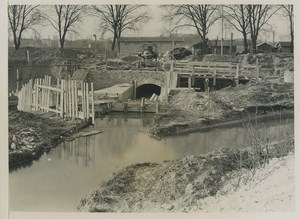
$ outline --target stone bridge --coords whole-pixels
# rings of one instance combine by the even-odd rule
[[[166,73],[163,71],[148,71],[130,70],[124,71],[126,70],[119,70],[101,71],[102,70],[95,72],[91,72],[88,77],[88,81],[94,82],[95,90],[101,89],[112,86],[116,84],[128,83],[132,84],[135,80],[134,86],[136,90],[136,98],[145,97],[150,97],[154,93],[160,96],[161,90],[165,87],[166,79]]]

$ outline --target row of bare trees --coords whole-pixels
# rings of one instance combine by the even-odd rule
[[[58,33],[59,37],[60,47],[63,49],[67,33],[72,32],[77,33],[78,26],[81,20],[86,16],[93,16],[99,19],[100,31],[104,34],[108,32],[112,33],[112,51],[119,47],[119,39],[125,31],[135,31],[140,29],[142,25],[148,22],[151,18],[148,11],[147,5],[95,5],[91,6],[79,5],[58,5],[48,6],[47,9],[41,10],[40,6],[16,5],[9,5],[8,9],[9,27],[12,33],[14,39],[15,49],[19,49],[23,32],[29,29],[33,29],[37,25],[44,25],[46,20]],[[244,45],[245,51],[248,47],[248,36],[250,36],[252,47],[255,51],[258,36],[270,19],[276,13],[280,13],[288,18],[290,25],[290,29],[291,45],[293,45],[294,37],[294,22],[293,5],[217,5],[202,4],[200,5],[182,5],[165,5],[161,6],[164,12],[162,16],[163,21],[168,25],[170,32],[185,28],[195,28],[199,36],[203,43],[203,53],[207,53],[207,37],[210,27],[215,24],[217,20],[223,18],[234,28],[241,33],[244,39]]]

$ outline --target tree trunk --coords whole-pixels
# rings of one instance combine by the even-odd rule
[[[116,39],[115,35],[113,38],[112,47],[111,48],[113,52],[115,49]]]
[[[243,31],[243,37],[244,51],[247,51],[248,50],[248,46],[247,35],[245,31]]]
[[[64,47],[64,42],[65,40],[64,39],[60,39],[60,48],[63,49]]]

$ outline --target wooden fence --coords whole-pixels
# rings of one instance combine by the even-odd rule
[[[94,116],[95,114],[94,109],[93,82],[89,85],[88,83],[78,82],[74,80],[70,80],[57,79],[56,85],[53,84],[50,76],[45,76],[45,79],[38,78],[34,79],[30,79],[29,82],[22,87],[18,94],[18,110],[30,112],[31,111],[38,111],[53,112],[58,114],[63,118],[69,118],[73,119],[78,118],[85,120],[92,119],[92,124],[94,124]]]
[[[187,77],[192,77],[194,76],[206,78],[213,78],[215,83],[216,78],[224,78],[236,80],[238,84],[240,79],[255,79],[259,78],[259,67],[257,62],[256,65],[245,65],[228,63],[208,62],[183,62],[178,61],[174,62],[167,63],[170,65],[170,73],[176,73],[180,76]]]

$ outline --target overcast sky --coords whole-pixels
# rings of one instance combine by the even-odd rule
[[[146,24],[144,24],[143,28],[138,32],[127,32],[122,35],[124,36],[159,36],[162,32],[165,26],[161,19],[162,9],[160,9],[158,5],[149,5],[149,13],[153,18]],[[76,39],[82,39],[91,38],[96,33],[98,40],[100,36],[99,25],[97,19],[92,17],[87,17],[80,23],[78,31],[80,35],[69,34],[67,38],[75,40]],[[289,23],[287,19],[279,15],[276,15],[271,18],[270,22],[269,22],[271,26],[265,26],[269,29],[272,27],[275,32],[275,41],[286,40],[290,40],[289,33]],[[41,34],[41,38],[53,38],[58,35],[52,26],[48,25],[49,26],[38,27],[37,30]],[[221,21],[217,21],[211,28],[208,35],[209,39],[216,39],[218,36],[219,40],[221,36]],[[230,33],[234,31],[234,38],[242,38],[242,35],[238,32],[231,30],[227,28],[224,28],[224,38],[230,39]],[[267,34],[265,31],[260,37],[261,40],[266,41],[272,41],[272,37],[271,33]],[[194,29],[186,29],[181,32],[187,33],[197,33]],[[25,37],[33,37],[32,31],[28,31],[25,35]],[[109,38],[108,34],[105,38]]]

